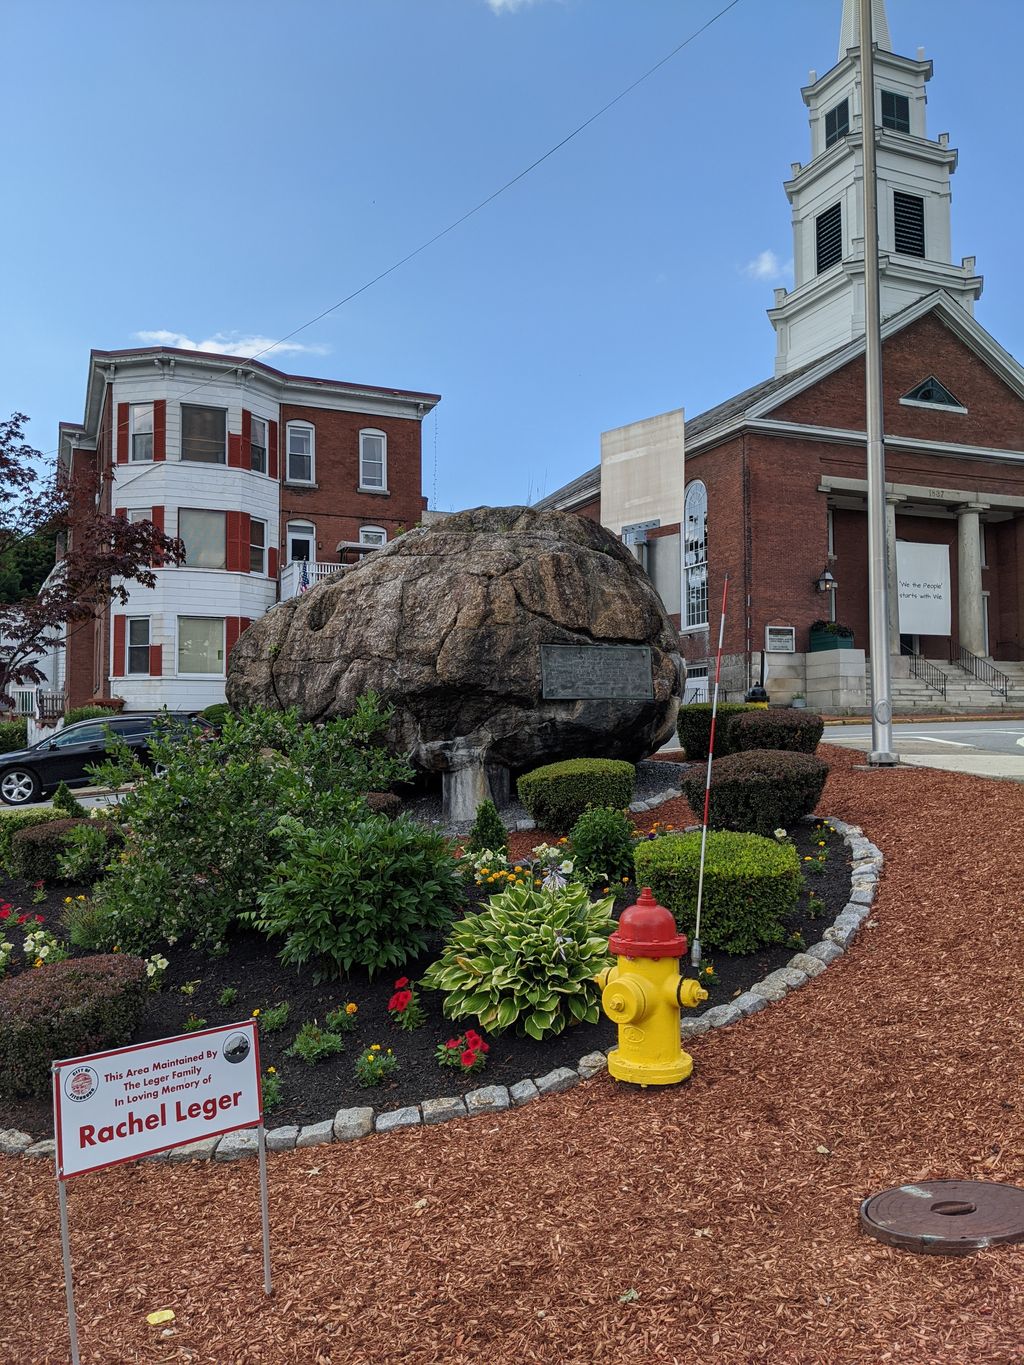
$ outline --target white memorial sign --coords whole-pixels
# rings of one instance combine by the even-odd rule
[[[262,1122],[258,1040],[254,1020],[241,1024],[202,1031],[54,1063],[53,1074],[58,1177],[63,1179]]]
[[[949,545],[912,542],[897,539],[896,547],[899,594],[899,628],[901,633],[936,636],[949,636],[951,629]]]

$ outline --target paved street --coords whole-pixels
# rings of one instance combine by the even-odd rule
[[[941,722],[894,721],[893,730],[896,750],[903,761],[911,765],[1024,781],[1024,721],[1005,720],[979,721]],[[871,742],[871,726],[858,724],[826,726],[823,741],[867,752]]]

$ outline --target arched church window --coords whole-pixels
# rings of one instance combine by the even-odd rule
[[[686,490],[684,502],[683,555],[683,625],[685,629],[708,625],[708,553],[707,530],[707,489],[700,480],[691,483]]]

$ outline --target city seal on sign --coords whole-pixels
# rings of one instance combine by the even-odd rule
[[[65,1094],[69,1100],[76,1102],[89,1101],[99,1088],[99,1075],[91,1066],[84,1065],[70,1069],[64,1077],[64,1088]]]

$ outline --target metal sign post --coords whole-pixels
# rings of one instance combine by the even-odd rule
[[[256,1129],[259,1171],[264,1293],[272,1294],[266,1148],[257,1026],[251,1019],[239,1024],[201,1031],[52,1063],[56,1157],[61,1243],[72,1365],[80,1365],[77,1317],[75,1309],[66,1186],[68,1178],[135,1160],[195,1141],[245,1129]]]

